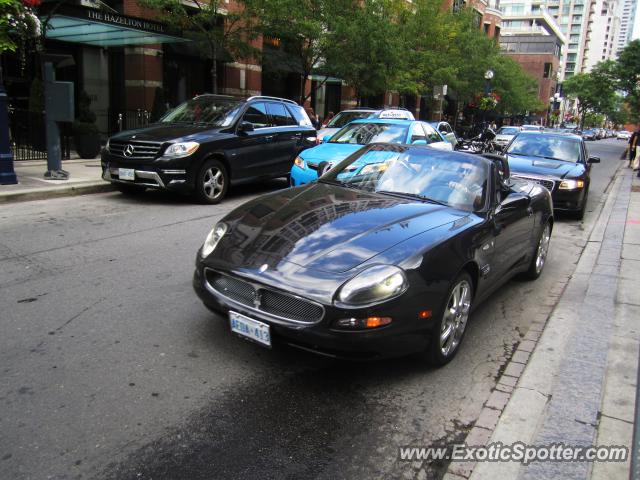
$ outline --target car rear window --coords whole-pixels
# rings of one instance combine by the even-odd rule
[[[267,105],[267,110],[270,115],[275,126],[284,126],[297,125],[297,123],[294,119],[292,115],[286,109],[283,104],[269,103]]]
[[[296,121],[299,126],[304,126],[313,127],[312,123],[304,109],[298,105],[287,104],[287,108],[293,115]]]

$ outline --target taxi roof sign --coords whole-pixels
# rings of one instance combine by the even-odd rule
[[[380,112],[377,118],[384,119],[398,119],[415,120],[413,114],[407,110],[395,109],[388,109]]]

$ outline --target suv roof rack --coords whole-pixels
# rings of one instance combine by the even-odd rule
[[[205,92],[194,96],[193,98],[197,98],[203,96],[214,96],[219,97],[232,99],[236,99],[236,97],[230,95],[214,94],[209,92]]]
[[[259,96],[252,96],[246,99],[249,101],[259,99],[263,99],[274,100],[283,101],[291,104],[298,105],[295,101],[288,99],[278,97],[257,95]]]

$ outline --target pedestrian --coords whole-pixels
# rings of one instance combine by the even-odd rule
[[[333,111],[329,111],[323,122],[323,126],[325,126],[332,120],[334,116],[334,112]]]
[[[312,123],[313,127],[317,130],[321,128],[321,124],[319,120],[314,111],[314,109],[310,107],[306,109],[308,115]]]
[[[634,170],[638,170],[636,158],[636,149],[638,145],[638,141],[640,136],[640,127],[636,127],[635,131],[633,133],[630,138],[628,143],[629,145],[629,168],[633,168]]]

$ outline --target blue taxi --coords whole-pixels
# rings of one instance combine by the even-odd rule
[[[421,144],[448,151],[453,150],[453,145],[428,123],[420,121],[376,118],[356,120],[352,121],[333,135],[324,137],[323,143],[315,147],[302,151],[295,160],[290,175],[291,186],[297,186],[312,182],[325,173],[332,167],[367,144],[374,143],[409,144]]]

